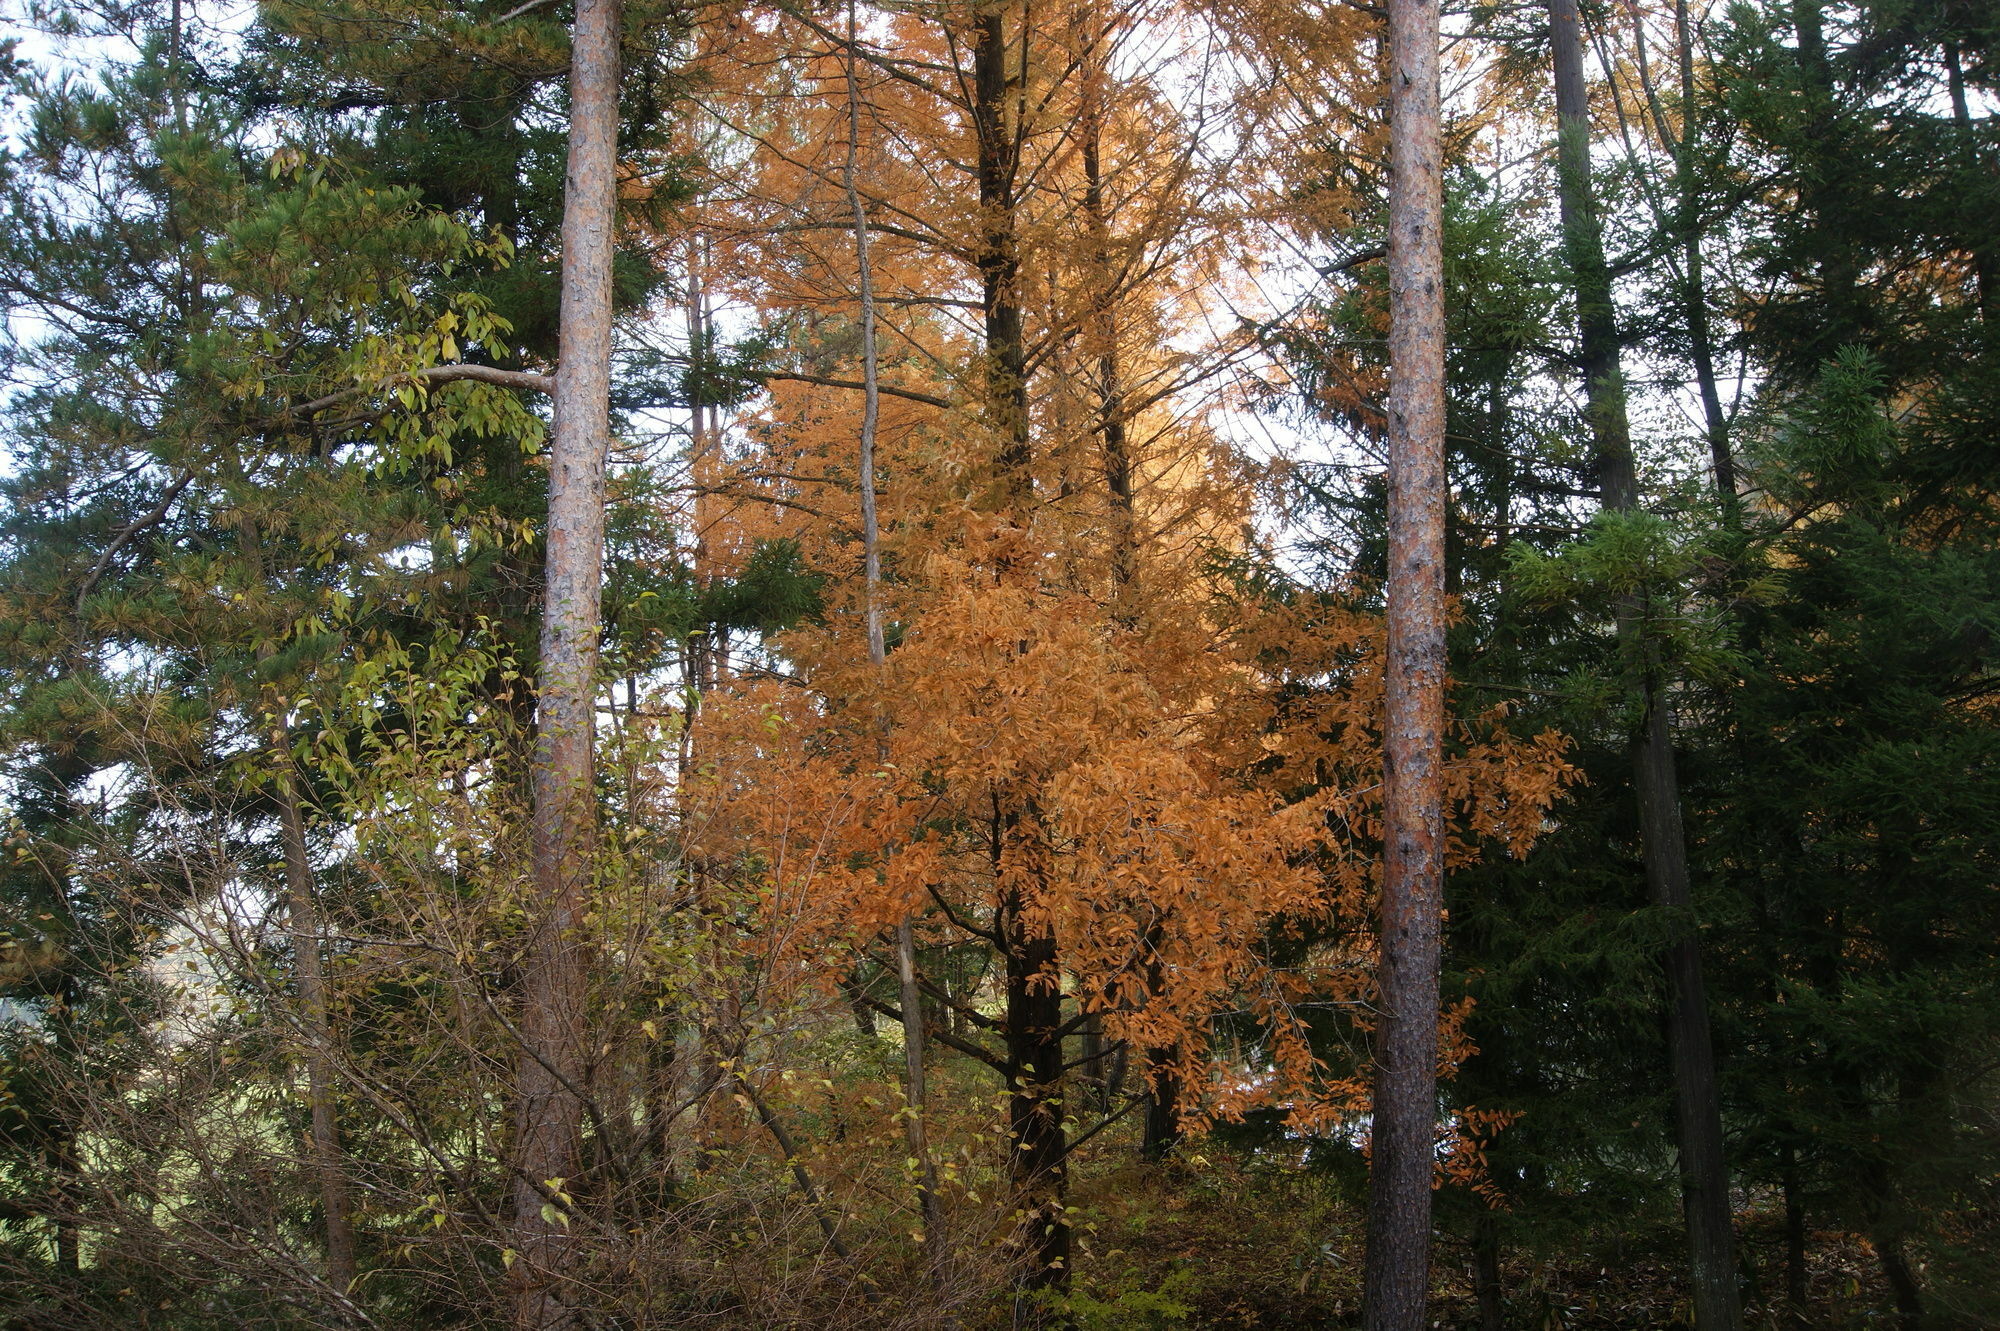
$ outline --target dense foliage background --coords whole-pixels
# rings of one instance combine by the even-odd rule
[[[1382,15],[1370,6],[1115,0],[625,6],[614,417],[588,907],[580,1176],[525,1179],[513,1164],[523,978],[542,904],[528,867],[549,428],[537,376],[556,364],[569,6],[367,0],[36,4],[11,12],[0,258],[6,385],[0,607],[0,1323],[10,1328],[481,1327],[509,1322],[521,1188],[541,1194],[574,1326],[1358,1325],[1380,824],[1384,141]],[[2000,1324],[2000,10],[1973,0],[1639,0],[1582,10],[1588,116],[1558,133],[1547,9],[1484,3],[1447,15],[1453,729],[1436,1315],[1448,1327],[1641,1328],[1692,1320],[1670,1009],[1686,963],[1701,979],[1746,1324],[1943,1330]],[[1634,763],[1652,732],[1672,758],[1691,905],[1652,894]],[[1630,503],[1607,468],[1615,408],[1638,468]]]

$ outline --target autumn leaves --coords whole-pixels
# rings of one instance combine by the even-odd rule
[[[1181,17],[1084,6],[1054,14],[1001,4],[972,14],[878,13],[841,31],[781,8],[723,28],[694,62],[704,81],[692,134],[722,132],[736,144],[736,169],[687,218],[707,289],[763,322],[779,360],[771,391],[703,453],[700,578],[729,575],[731,557],[783,539],[823,578],[824,615],[774,640],[770,668],[705,676],[676,796],[687,859],[756,914],[732,944],[759,973],[761,1002],[809,1008],[842,988],[995,1075],[1009,1102],[1007,1172],[1020,1289],[1061,1289],[1073,1262],[1065,1190],[1073,1149],[1144,1100],[1147,1153],[1162,1157],[1185,1130],[1263,1110],[1300,1132],[1348,1131],[1369,1112],[1364,1066],[1333,1066],[1312,1033],[1320,1012],[1372,1004],[1381,960],[1367,925],[1381,842],[1404,834],[1382,795],[1384,729],[1381,624],[1355,603],[1260,595],[1228,572],[1254,542],[1253,469],[1220,439],[1213,414],[1231,401],[1227,371],[1249,344],[1213,296],[1256,214],[1236,192],[1241,161],[1215,159],[1197,124],[1172,116],[1171,84],[1193,74],[1160,40]],[[1430,757],[1394,769],[1430,771],[1430,934],[1443,862],[1496,839],[1523,847],[1566,772],[1555,737],[1523,742],[1482,723],[1449,763],[1442,750],[1441,658],[1432,647]],[[906,973],[895,1005],[856,979],[892,950]],[[1427,1192],[1435,1127],[1428,1109],[1404,1128]],[[523,1083],[546,1082],[570,1033],[554,1029]],[[1428,1009],[1389,1009],[1436,1047],[1435,974]],[[914,1058],[906,1113],[930,1115]],[[926,969],[984,975],[953,993]],[[1431,586],[1421,613],[1441,633],[1442,590]],[[1076,1116],[1084,1087],[1094,1088],[1102,1124]],[[543,681],[545,745],[560,695]],[[533,1126],[554,1087],[522,1101]],[[1426,232],[1435,295],[1436,198]],[[1205,317],[1215,336],[1174,333]],[[550,908],[567,898],[552,869]]]

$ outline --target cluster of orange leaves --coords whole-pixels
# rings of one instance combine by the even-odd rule
[[[1372,980],[1371,900],[1378,874],[1380,621],[1365,613],[1186,598],[1182,615],[1124,627],[1095,598],[1035,577],[994,577],[990,564],[940,551],[927,560],[926,592],[904,620],[900,644],[879,673],[858,662],[852,622],[802,631],[789,645],[814,687],[750,680],[711,700],[703,716],[704,789],[698,855],[756,881],[767,916],[759,938],[784,942],[770,963],[801,981],[830,985],[907,914],[934,944],[966,938],[1010,888],[1056,939],[1061,972],[1045,978],[1102,1015],[1107,1037],[1178,1052],[1178,1080],[1199,1093],[1181,1108],[1196,1122],[1277,1105],[1297,1131],[1327,1130],[1366,1108],[1365,1068],[1329,1066],[1308,1036],[1314,1010],[1344,1004],[1364,1024]],[[1449,855],[1462,864],[1493,843],[1524,850],[1569,771],[1558,736],[1514,737],[1491,716],[1466,726],[1447,776],[1455,817]],[[1446,1063],[1464,1056],[1461,1011],[1448,1022]],[[1256,1035],[1219,1044],[1217,1014]],[[1001,820],[1033,820],[1028,835],[1000,836]]]
[[[943,24],[909,11],[871,17],[873,49],[913,61],[905,78],[862,67],[865,96],[856,185],[869,200],[884,382],[943,402],[883,398],[877,476],[886,580],[877,590],[894,646],[879,669],[865,651],[854,457],[860,405],[852,389],[779,382],[744,429],[751,446],[701,476],[707,507],[696,515],[717,573],[761,539],[788,538],[825,578],[826,613],[779,643],[785,676],[738,674],[705,699],[692,747],[702,760],[680,793],[691,861],[751,889],[761,906],[765,973],[830,989],[907,916],[924,946],[975,944],[1008,897],[1056,940],[1057,969],[1042,977],[1136,1049],[1171,1049],[1190,1125],[1274,1106],[1301,1132],[1349,1123],[1367,1105],[1364,1061],[1334,1062],[1311,1027],[1336,1007],[1365,1029],[1371,992],[1380,783],[1381,623],[1350,603],[1270,600],[1240,590],[1218,569],[1249,546],[1252,479],[1181,385],[1205,382],[1199,356],[1230,358],[1240,346],[1189,350],[1178,330],[1198,325],[1252,218],[1218,192],[1229,167],[1205,165],[1158,89],[1131,72],[1114,80],[1079,54],[1138,22],[1086,5],[1029,34],[1021,67],[1039,85],[1021,98],[1024,189],[1011,217],[1031,359],[1032,503],[997,502],[976,325],[951,313],[971,293],[967,257],[990,222],[966,174],[974,127],[942,94],[965,87],[964,50]],[[800,358],[818,375],[855,379],[856,270],[843,185],[845,62],[826,28],[774,9],[725,26],[708,104],[753,145],[747,164],[712,193],[706,226],[717,283],[745,302],[799,313]],[[1558,736],[1517,737],[1494,712],[1462,724],[1448,768],[1453,863],[1495,846],[1524,850],[1570,771]],[[1103,358],[1116,357],[1128,414],[1133,507],[1122,515],[1106,489],[1100,414]],[[1090,105],[1104,116],[1102,216],[1084,217],[1077,115]],[[1465,1055],[1461,1011],[1446,1016],[1445,1062]],[[1296,196],[1293,180],[1230,198]],[[1125,575],[1112,575],[1117,543],[1129,542]]]

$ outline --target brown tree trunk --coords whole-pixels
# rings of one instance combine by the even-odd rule
[[[865,620],[868,657],[878,670],[887,663],[881,597],[882,574],[875,460],[880,405],[877,324],[867,213],[856,179],[861,101],[857,78],[857,15],[854,0],[848,0],[846,68],[848,139],[844,168],[844,185],[854,230],[863,368],[863,413],[858,452],[858,494],[863,536]]]
[[[1797,55],[1808,101],[1804,132],[1809,154],[1808,170],[1801,189],[1802,201],[1817,220],[1825,243],[1819,269],[1825,328],[1830,332],[1820,351],[1829,359],[1843,344],[1865,337],[1869,324],[1868,299],[1862,288],[1863,267],[1858,247],[1850,233],[1853,209],[1843,171],[1826,169],[1837,109],[1833,67],[1825,41],[1823,7],[1819,0],[1792,0]]]
[[[1102,1011],[1083,1012],[1078,1034],[1080,1046],[1077,1067],[1079,1075],[1089,1089],[1092,1106],[1101,1115],[1110,1112],[1110,1097],[1108,1093],[1107,1052],[1104,1040]]]
[[[976,265],[981,277],[986,345],[986,396],[989,422],[1000,439],[996,463],[1004,503],[1022,504],[1032,492],[1026,373],[1026,348],[1019,296],[1020,269],[1015,224],[1015,193],[1020,153],[1018,126],[1006,102],[1015,82],[1008,75],[1006,27],[1001,9],[994,5],[975,19],[973,124],[977,138],[977,169],[982,221]]]
[[[897,957],[905,1062],[905,1094],[908,1111],[904,1118],[906,1143],[919,1171],[918,1187],[924,1246],[935,1270],[945,1250],[935,1166],[928,1143],[928,1108],[925,1061],[924,1003],[916,956],[912,918],[906,915],[897,926]]]
[[[1014,888],[1005,893],[996,926],[1003,941],[1005,972],[1005,1024],[1010,1130],[1010,1181],[1021,1220],[1019,1242],[1024,1262],[1015,1309],[1016,1325],[1031,1325],[1037,1316],[1034,1292],[1067,1287],[1071,1247],[1071,1230],[1065,1213],[1067,1150],[1063,1088],[1062,995],[1055,940],[1046,925],[1028,919],[1021,890]]]
[[[571,114],[562,239],[560,345],[551,437],[544,610],[541,631],[531,861],[534,900],[522,971],[514,1135],[512,1235],[515,1323],[523,1331],[564,1331],[578,1323],[568,1284],[575,1260],[567,1197],[580,1170],[586,1067],[587,944],[582,934],[595,827],[593,743],[595,682],[599,646],[612,323],[612,259],[615,239],[620,0],[578,0],[572,34]]]
[[[1974,174],[1990,173],[1990,165],[1980,151],[1967,97],[1960,47],[1956,41],[1949,41],[1944,47],[1948,90],[1953,112],[1953,120],[1963,146],[1960,150]],[[2000,269],[2000,250],[1990,229],[1972,242],[1971,251],[1975,301],[1984,327],[1990,334],[1994,323],[1994,305],[2000,294],[2000,276],[1996,276],[1996,269]]]
[[[322,931],[318,915],[316,885],[308,854],[305,826],[285,735],[273,735],[280,771],[275,783],[280,816],[280,836],[302,1024],[306,1040],[310,1139],[323,1212],[327,1281],[343,1300],[349,1294],[357,1273],[351,1200],[334,1103],[333,1026],[321,952]]]
[[[1481,1331],[1505,1331],[1505,1292],[1502,1272],[1499,1224],[1490,1212],[1482,1212],[1477,1219],[1474,1243],[1475,1253],[1475,1291],[1479,1312]]]
[[[1170,1044],[1143,1047],[1143,1110],[1140,1152],[1143,1159],[1155,1163],[1163,1162],[1180,1142],[1182,1134],[1179,1115],[1180,1081],[1174,1069],[1178,1061],[1179,1049]],[[1146,931],[1147,948],[1155,958],[1145,969],[1148,995],[1158,995],[1164,990],[1166,978],[1163,965],[1157,958],[1163,924],[1157,921]]]
[[[1178,1106],[1179,1080],[1172,1071],[1177,1052],[1171,1045],[1145,1049],[1148,1081],[1145,1098],[1140,1151],[1143,1158],[1154,1163],[1164,1162],[1181,1142],[1181,1131]]]
[[[1897,1309],[1897,1324],[1900,1331],[1923,1331],[1925,1320],[1920,1285],[1902,1250],[1899,1239],[1881,1236],[1874,1241],[1874,1246]]]
[[[80,1205],[75,1180],[81,1176],[81,1167],[76,1152],[76,1136],[66,1125],[51,1134],[50,1161],[57,1175],[54,1227],[56,1269],[66,1281],[66,1293],[73,1296],[81,1293],[81,1227],[79,1221]]]
[[[1657,678],[1645,684],[1646,729],[1633,747],[1646,874],[1651,901],[1683,916],[1679,934],[1665,957],[1669,991],[1668,1042],[1675,1087],[1675,1111],[1684,1211],[1690,1254],[1697,1328],[1701,1331],[1737,1331],[1742,1326],[1721,1119],[1699,938],[1692,920],[1693,907],[1672,742],[1670,706]]]
[[[1671,704],[1635,600],[1618,609],[1620,648],[1638,663],[1643,721],[1630,746],[1649,899],[1674,913],[1683,927],[1664,958],[1670,993],[1666,1025],[1675,1090],[1676,1128],[1695,1313],[1699,1331],[1740,1331],[1742,1318],[1736,1280],[1726,1166],[1703,973],[1696,931],[1672,735]],[[1574,284],[1589,420],[1604,507],[1614,511],[1637,511],[1639,496],[1622,373],[1612,286],[1590,179],[1590,127],[1577,0],[1549,0],[1558,115],[1558,185],[1566,252]]]
[[[1036,918],[1034,897],[1045,888],[1038,814],[1030,791],[994,790],[991,854],[998,889],[994,921],[1004,973],[1004,1032],[1010,1103],[1009,1179],[1021,1221],[1016,1240],[1022,1263],[1013,1315],[1018,1326],[1039,1320],[1037,1292],[1068,1286],[1071,1234],[1065,1212],[1067,1137],[1064,1126],[1062,985],[1055,938],[1048,923]],[[1020,152],[1018,111],[1008,101],[1021,84],[1007,69],[1009,47],[1004,10],[996,4],[974,18],[973,109],[981,219],[976,265],[980,274],[986,343],[985,405],[987,422],[996,439],[994,502],[1025,530],[1031,523],[1034,488],[1015,200]],[[1024,576],[1010,553],[996,561],[996,578]]]
[[[1087,7],[1080,21],[1087,27],[1081,56],[1084,97],[1081,119],[1081,152],[1085,180],[1084,205],[1096,285],[1091,333],[1096,345],[1102,469],[1111,512],[1111,568],[1116,620],[1130,629],[1136,621],[1130,595],[1138,566],[1137,518],[1134,500],[1134,479],[1119,343],[1116,280],[1102,157],[1105,82],[1110,76],[1100,48],[1099,16]],[[1174,1045],[1144,1048],[1146,1080],[1140,1149],[1143,1159],[1162,1162],[1181,1141],[1179,1079],[1172,1071],[1180,1052]],[[1158,993],[1164,981],[1156,966],[1148,971],[1148,991]]]
[[[1389,467],[1384,847],[1369,1219],[1364,1278],[1364,1326],[1371,1331],[1417,1331],[1427,1325],[1436,1103],[1443,829],[1442,750],[1444,710],[1445,344],[1437,0],[1390,0],[1391,174],[1389,213],[1390,385],[1387,416]]]
[[[81,1281],[82,1168],[78,1152],[77,1107],[59,1102],[45,1137],[45,1158],[53,1174],[52,1218],[56,1270],[62,1278],[63,1303],[82,1298],[85,1291]],[[80,989],[74,977],[66,975],[61,982],[51,1021],[57,1045],[66,1062],[73,1063],[78,1050],[75,1008]],[[63,783],[65,791],[75,788],[69,783]]]
[[[1594,464],[1604,507],[1622,512],[1637,509],[1638,487],[1622,373],[1612,285],[1590,178],[1590,122],[1581,33],[1576,0],[1549,0],[1558,120],[1558,177],[1560,218],[1576,307],[1579,333],[1579,369],[1587,390],[1586,411],[1593,438]]]
[[[1696,86],[1692,23],[1687,0],[1675,0],[1675,29],[1683,114],[1677,157],[1679,209],[1677,221],[1683,249],[1684,306],[1716,493],[1726,515],[1735,520],[1738,504],[1734,462],[1727,419],[1722,407],[1715,365],[1699,222],[1700,198],[1697,155]]]
[[[1144,1081],[1141,1087],[1143,1106],[1140,1152],[1142,1158],[1153,1163],[1163,1162],[1181,1141],[1179,1106],[1181,1087],[1175,1068],[1180,1053],[1176,1045],[1169,1044],[1142,1047]],[[1149,996],[1161,994],[1165,988],[1166,976],[1159,952],[1164,923],[1156,917],[1144,934],[1147,951],[1152,957],[1145,970],[1146,989]]]
[[[1120,352],[1111,228],[1103,168],[1104,84],[1109,74],[1099,48],[1098,15],[1088,7],[1080,22],[1090,25],[1082,54],[1084,95],[1081,151],[1085,178],[1084,203],[1095,283],[1092,337],[1096,340],[1102,466],[1112,517],[1112,569],[1115,596],[1124,599],[1137,569],[1137,539],[1133,474]]]
[[[1807,1309],[1808,1290],[1806,1218],[1795,1150],[1788,1145],[1781,1156],[1781,1186],[1783,1198],[1788,1322],[1794,1331],[1808,1331],[1810,1320]]]
[[[273,720],[267,739],[274,764],[273,793],[278,810],[280,851],[300,1010],[299,1019],[306,1055],[310,1150],[322,1206],[326,1281],[343,1301],[348,1295],[358,1272],[350,1193],[335,1104],[335,1035],[321,949],[323,933],[318,914],[318,887],[310,859],[304,815],[298,795],[299,773],[291,752],[291,737],[282,718],[287,710],[275,687],[267,687],[263,708]],[[240,522],[240,540],[260,582],[266,577],[260,525],[247,516]],[[276,649],[266,645],[258,651],[259,662],[270,660]]]

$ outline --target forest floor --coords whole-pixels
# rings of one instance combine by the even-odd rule
[[[1077,1201],[1080,1288],[1072,1311],[1082,1331],[1126,1331],[1154,1327],[1278,1330],[1359,1326],[1364,1215],[1330,1179],[1296,1171],[1252,1171],[1211,1158],[1169,1181],[1142,1167],[1099,1177]],[[1513,1251],[1501,1259],[1505,1327],[1512,1331],[1632,1331],[1690,1325],[1676,1227],[1660,1223],[1641,1241],[1593,1249],[1587,1239],[1536,1253]],[[1783,1305],[1784,1259],[1782,1215],[1774,1203],[1738,1216],[1746,1285],[1746,1325],[1759,1331],[1855,1331],[1896,1326],[1896,1309],[1873,1250],[1859,1236],[1816,1230],[1809,1242],[1807,1307],[1796,1321]],[[1481,1331],[1473,1247],[1465,1237],[1443,1234],[1436,1249],[1433,1326],[1444,1331]],[[1978,1319],[1940,1323],[1975,1328]]]

